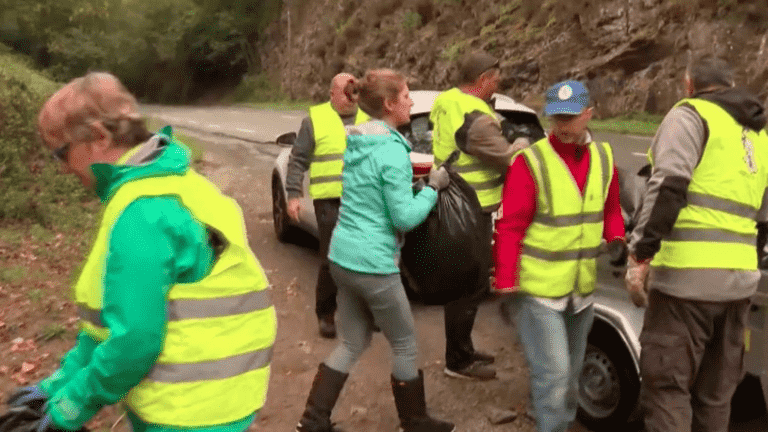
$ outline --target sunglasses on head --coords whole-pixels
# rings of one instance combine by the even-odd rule
[[[60,162],[67,162],[68,158],[68,155],[70,147],[70,143],[65,143],[64,145],[55,150],[52,150],[52,155],[54,159]]]

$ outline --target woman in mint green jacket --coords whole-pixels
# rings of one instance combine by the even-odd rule
[[[319,369],[309,396],[306,409],[297,427],[297,432],[332,432],[330,415],[350,370],[370,342],[374,326],[378,326],[391,345],[393,354],[393,369],[391,382],[402,429],[406,432],[428,431],[449,432],[455,429],[453,425],[427,416],[424,395],[423,375],[416,365],[417,356],[414,319],[399,274],[399,258],[404,234],[424,221],[437,201],[437,191],[448,185],[448,175],[444,168],[431,172],[427,186],[417,193],[413,192],[409,142],[395,129],[410,122],[410,109],[413,105],[405,78],[392,70],[380,69],[368,71],[362,81],[349,84],[345,90],[373,120],[347,129],[347,148],[344,156],[343,187],[339,217],[329,248],[330,272],[339,289],[337,293],[339,344]]]

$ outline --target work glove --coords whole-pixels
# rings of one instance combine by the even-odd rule
[[[634,255],[629,255],[625,280],[626,287],[635,306],[640,307],[644,307],[648,305],[648,286],[647,279],[649,271],[649,258],[639,263],[636,259]]]
[[[69,432],[68,430],[62,429],[58,427],[54,424],[52,416],[50,414],[46,414],[45,416],[40,419],[35,428],[33,432]],[[90,432],[90,430],[84,426],[81,426],[76,432]]]
[[[628,248],[625,239],[617,239],[612,241],[607,244],[607,249],[609,257],[609,263],[614,266],[618,267],[622,267],[627,264]]]
[[[441,166],[439,169],[431,171],[428,178],[427,185],[431,187],[437,191],[441,190],[447,187],[450,182],[450,177],[445,167]]]
[[[41,417],[41,413],[26,406],[14,406],[0,416],[0,432],[34,432]]]
[[[25,406],[37,411],[42,412],[42,407],[48,401],[48,396],[38,385],[33,385],[19,388],[10,395],[6,403],[11,407],[16,407]]]
[[[46,414],[43,418],[39,420],[33,432],[64,432],[55,426],[53,422],[52,418],[50,414]],[[81,428],[81,431],[85,430],[85,428]]]

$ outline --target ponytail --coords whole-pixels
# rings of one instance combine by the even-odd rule
[[[406,78],[401,74],[390,69],[375,69],[373,70],[368,70],[365,75],[359,82],[356,87],[359,89],[358,104],[361,109],[373,118],[381,119],[384,114],[384,104],[385,100],[395,100],[400,92],[407,83]]]

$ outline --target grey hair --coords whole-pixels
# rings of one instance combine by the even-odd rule
[[[90,72],[82,78],[80,85],[83,93],[91,98],[101,112],[98,119],[113,136],[113,141],[119,145],[132,147],[147,140],[152,134],[148,132],[138,109],[138,101],[125,87],[116,76],[106,72]]]
[[[686,75],[691,81],[696,92],[714,88],[728,88],[734,86],[734,74],[728,62],[719,57],[711,55],[705,55],[691,60],[686,70]]]
[[[111,136],[112,142],[117,146],[132,147],[145,141],[151,137],[138,110],[138,103],[136,99],[114,75],[104,72],[91,72],[84,76],[73,80],[67,84],[49,99],[44,106],[38,118],[38,128],[44,141],[57,136],[65,141],[76,140],[89,140],[94,138],[94,123],[100,123]]]

